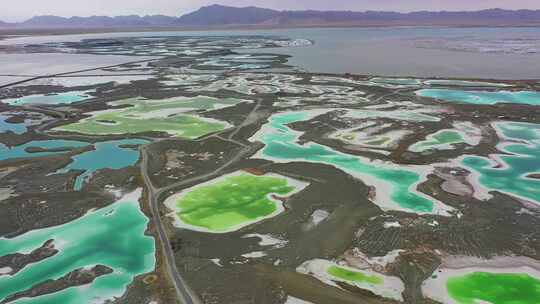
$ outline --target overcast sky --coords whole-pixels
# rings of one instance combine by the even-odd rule
[[[177,16],[194,10],[203,5],[218,3],[223,5],[242,6],[252,5],[277,9],[294,9],[343,10],[387,10],[402,11],[425,10],[472,10],[488,8],[496,8],[519,9],[523,8],[534,9],[540,9],[540,0],[293,0],[191,0],[0,0],[3,2],[0,12],[0,20],[9,21],[20,21],[35,15],[53,14],[63,16],[115,15],[136,14],[142,15],[149,14],[161,14]]]

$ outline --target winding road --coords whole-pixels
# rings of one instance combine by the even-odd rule
[[[203,174],[174,183],[165,187],[157,188],[153,184],[149,175],[148,163],[149,157],[148,145],[141,147],[141,163],[140,168],[143,179],[148,192],[148,201],[152,218],[156,228],[156,231],[163,254],[168,274],[175,289],[178,299],[184,304],[203,304],[199,297],[189,286],[179,271],[176,265],[174,252],[170,244],[164,224],[160,215],[159,208],[160,199],[162,194],[180,187],[217,177],[231,165],[252,153],[260,148],[260,144],[247,145],[231,138],[242,128],[247,125],[253,120],[253,116],[260,106],[260,102],[257,102],[252,111],[247,115],[245,120],[239,125],[233,128],[236,130],[226,139],[219,134],[230,131],[230,129],[214,134],[202,139],[206,139],[210,137],[215,137],[224,141],[228,141],[236,144],[242,148],[235,156],[211,172]]]
[[[148,171],[148,156],[147,147],[141,147],[141,154],[142,159],[141,166],[141,171],[148,193],[148,197],[151,214],[155,224],[156,230],[164,257],[164,261],[168,267],[166,267],[171,281],[175,288],[178,297],[183,304],[202,304],[196,293],[191,290],[184,279],[179,272],[176,266],[174,255],[163,224],[159,212],[158,199],[163,190],[159,190],[154,187],[147,173]]]

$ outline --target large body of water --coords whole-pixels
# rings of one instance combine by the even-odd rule
[[[294,38],[306,38],[316,42],[313,46],[305,48],[287,48],[272,50],[272,52],[291,55],[290,63],[312,72],[367,74],[374,75],[397,76],[508,79],[540,79],[539,61],[540,53],[523,54],[504,49],[492,52],[479,50],[453,49],[442,49],[420,47],[418,43],[425,40],[460,41],[465,45],[481,40],[491,41],[497,39],[502,46],[520,38],[540,37],[540,28],[452,28],[430,27],[394,27],[390,28],[345,28],[299,29],[286,30],[284,34]]]
[[[33,43],[76,41],[87,38],[135,37],[146,36],[200,36],[265,35],[309,39],[314,41],[314,45],[307,47],[295,47],[257,50],[255,52],[267,52],[287,54],[293,56],[290,60],[291,64],[311,72],[347,73],[395,76],[440,77],[503,79],[540,79],[540,45],[536,45],[540,39],[540,28],[463,28],[441,27],[387,27],[385,28],[313,28],[291,29],[207,31],[163,32],[142,32],[26,37],[4,40],[0,44]],[[19,56],[42,56],[39,54],[25,54]],[[521,45],[516,45],[516,41],[521,41]],[[0,55],[0,63],[2,58],[8,55]],[[471,45],[478,46],[471,49]]]

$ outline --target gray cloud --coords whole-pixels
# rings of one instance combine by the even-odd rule
[[[293,10],[302,9],[337,10],[390,10],[401,11],[424,10],[471,10],[495,7],[513,9],[527,8],[532,9],[540,9],[540,0],[534,0],[335,0],[331,1],[325,0],[214,0],[58,0],[2,0],[4,3],[0,12],[0,20],[19,21],[35,15],[51,14],[63,16],[115,15],[136,14],[140,15],[149,14],[179,15],[196,9],[201,6],[216,3],[237,6],[247,6],[252,5],[277,9],[289,9]]]

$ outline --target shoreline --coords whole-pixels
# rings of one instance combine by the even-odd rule
[[[539,23],[511,24],[476,24],[472,23],[468,24],[459,23],[437,24],[408,24],[404,23],[388,24],[379,23],[361,24],[307,24],[285,25],[266,25],[262,24],[248,25],[203,26],[177,26],[133,27],[50,27],[45,28],[29,27],[0,27],[0,35],[54,35],[116,33],[149,32],[161,31],[166,32],[215,31],[226,31],[228,30],[235,31],[298,29],[325,28],[401,28],[503,28],[536,28],[540,27],[540,21]],[[0,40],[6,39],[6,37],[0,36]]]

